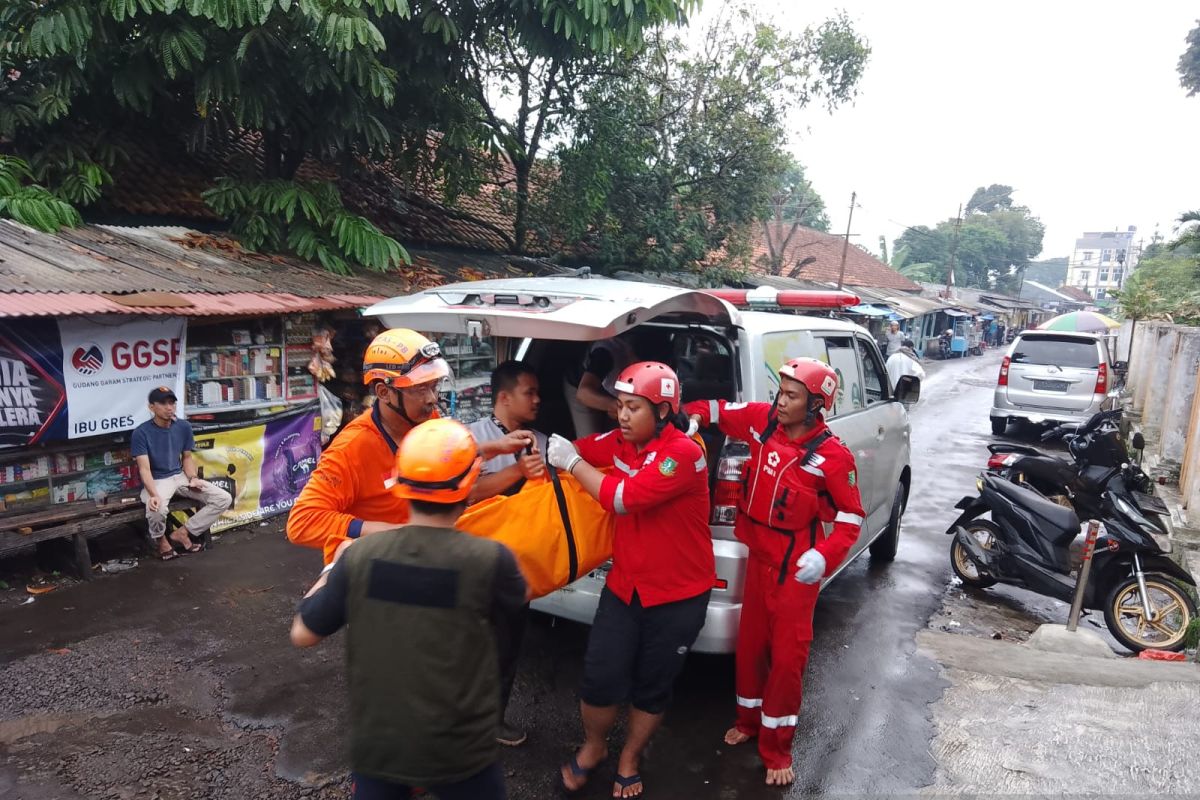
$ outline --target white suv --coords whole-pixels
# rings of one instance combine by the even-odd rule
[[[878,347],[864,328],[837,319],[755,311],[743,312],[707,293],[673,287],[588,277],[553,277],[472,282],[445,286],[382,302],[364,311],[392,327],[407,327],[432,333],[490,337],[497,358],[518,358],[536,369],[543,390],[538,429],[571,437],[594,433],[592,418],[574,402],[574,390],[589,344],[632,329],[640,357],[667,362],[679,373],[684,401],[710,399],[772,402],[778,388],[777,367],[794,356],[811,356],[827,362],[839,373],[843,386],[830,416],[830,426],[855,454],[866,516],[862,535],[843,567],[868,548],[872,557],[889,562],[896,555],[901,519],[911,484],[909,425],[903,402],[916,402],[920,388],[917,379],[905,378],[897,391],[891,389]],[[747,549],[732,535],[741,464],[748,456],[747,446],[726,439],[715,427],[704,430],[709,455],[712,495],[711,526],[717,573],[705,626],[694,649],[702,652],[733,653],[740,614]],[[590,625],[608,569],[601,568],[533,604],[537,610]]]
[[[990,418],[993,435],[1003,435],[1010,421],[1023,420],[1037,424],[1086,423],[1096,412],[1109,410],[1115,406],[1114,372],[1106,341],[1103,337],[1087,333],[1044,331],[1026,331],[1018,335],[1007,351],[999,372]]]

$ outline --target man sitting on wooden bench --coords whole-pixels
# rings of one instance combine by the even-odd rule
[[[197,466],[193,457],[194,441],[192,428],[187,421],[175,419],[177,397],[169,387],[158,387],[151,391],[148,397],[152,418],[135,429],[131,437],[131,453],[135,458],[143,485],[141,500],[145,504],[150,536],[157,546],[159,557],[165,561],[177,557],[177,547],[186,553],[201,552],[202,545],[193,543],[189,536],[200,538],[217,519],[233,502],[229,493],[197,476]],[[202,502],[204,506],[170,536],[166,536],[166,518],[172,498],[177,494]]]

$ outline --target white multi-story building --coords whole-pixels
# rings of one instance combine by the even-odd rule
[[[1112,290],[1120,289],[1129,276],[1136,268],[1141,249],[1136,240],[1136,226],[1130,226],[1126,231],[1086,232],[1078,239],[1068,265],[1067,286],[1081,289],[1098,301],[1104,300]]]

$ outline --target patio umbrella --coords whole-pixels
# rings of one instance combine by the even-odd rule
[[[1076,311],[1054,317],[1039,325],[1039,329],[1048,330],[1104,333],[1120,327],[1121,323],[1105,315],[1088,311]]]

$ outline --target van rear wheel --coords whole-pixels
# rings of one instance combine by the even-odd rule
[[[899,484],[896,489],[890,514],[888,526],[882,534],[872,542],[868,549],[871,560],[888,563],[894,560],[897,553],[904,503],[904,484]]]
[[[1008,423],[1007,418],[1001,417],[990,417],[991,427],[992,434],[998,436],[1002,435],[1006,432]]]

